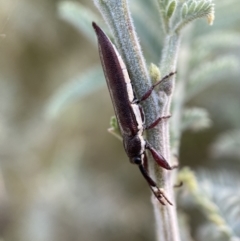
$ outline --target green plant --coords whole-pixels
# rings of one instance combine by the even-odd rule
[[[223,34],[219,32],[211,32],[195,29],[191,25],[185,30],[181,47],[180,40],[184,27],[197,18],[206,17],[209,24],[213,24],[214,14],[214,6],[211,0],[166,1],[158,0],[158,10],[161,16],[162,30],[155,17],[154,21],[140,14],[142,9],[154,12],[154,4],[144,1],[139,1],[137,7],[131,9],[135,17],[137,25],[141,26],[145,33],[143,46],[148,46],[147,57],[151,62],[160,59],[160,69],[152,66],[149,71],[141,50],[133,25],[127,2],[122,0],[111,1],[95,0],[96,4],[110,28],[117,47],[125,62],[138,97],[141,96],[154,80],[171,72],[178,68],[177,80],[175,84],[175,77],[162,83],[157,92],[143,106],[146,116],[147,123],[152,122],[159,115],[168,115],[171,109],[172,116],[169,128],[169,121],[162,122],[159,127],[147,132],[147,139],[169,160],[174,161],[174,156],[179,156],[180,140],[184,130],[201,130],[210,126],[211,123],[207,109],[194,107],[186,108],[186,103],[194,98],[201,92],[211,87],[224,77],[229,75],[229,69],[233,72],[239,68],[239,59],[232,54],[225,54],[215,59],[213,51],[226,46],[230,42],[233,47],[239,45],[239,36],[235,31],[226,35],[230,38],[222,38]],[[236,237],[233,231],[229,228],[217,207],[215,207],[210,199],[201,188],[202,182],[200,178],[198,188],[189,189],[188,180],[189,172],[184,169],[180,174],[180,180],[184,180],[191,196],[195,198],[195,204],[208,214],[210,222],[223,224],[227,231],[225,237],[229,239]],[[154,207],[157,224],[157,232],[158,240],[179,240],[177,217],[175,207],[162,207],[153,200]],[[91,21],[101,22],[92,12],[86,14],[86,8],[75,3],[65,2],[60,5],[60,12],[61,16],[78,26],[93,40],[93,32],[89,31]],[[153,161],[149,161],[150,173],[156,180],[159,186],[163,187],[170,199],[174,200],[173,186],[175,180],[174,175],[169,176],[169,173],[156,166]],[[162,41],[158,40],[157,31],[162,31]],[[177,68],[177,61],[180,52],[180,62]],[[197,183],[194,174],[191,180]],[[161,58],[157,55],[162,48]],[[171,144],[169,137],[171,131]]]

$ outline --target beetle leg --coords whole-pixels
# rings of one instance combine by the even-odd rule
[[[159,153],[146,141],[146,147],[145,145],[146,149],[148,149],[150,151],[154,159],[157,163],[157,164],[163,168],[168,169],[166,170],[171,170],[174,168],[172,167],[171,167],[164,157]]]
[[[176,74],[176,70],[175,72],[172,72],[165,76],[160,80],[155,83],[155,84],[151,86],[149,90],[138,100],[138,104],[139,103],[147,99],[151,94],[155,87],[165,80],[169,78],[173,75]]]
[[[139,167],[140,170],[142,174],[150,186],[155,187],[156,187],[156,185],[155,181],[151,178],[143,165],[144,164],[140,164]]]
[[[171,115],[166,115],[168,116],[163,116],[158,118],[151,124],[149,126],[145,127],[145,129],[149,129],[153,128],[161,121],[165,119],[167,119],[171,117]]]
[[[142,163],[141,165],[140,163],[139,168],[142,174],[148,183],[150,188],[152,192],[158,200],[162,205],[166,205],[165,199],[170,205],[173,205],[171,201],[169,200],[165,194],[164,190],[163,190],[159,188],[158,187],[156,183],[152,179],[147,172]],[[154,190],[155,189],[157,190]]]
[[[181,181],[173,186],[175,187],[173,188],[178,188],[183,186],[183,182]]]
[[[177,168],[178,168],[178,164],[171,166],[169,164],[165,158],[158,152],[146,141],[146,143],[145,148],[149,150],[151,153],[154,159],[157,163],[160,166],[165,169],[170,170]]]

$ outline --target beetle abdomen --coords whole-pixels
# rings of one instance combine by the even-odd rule
[[[115,47],[110,40],[100,28],[93,22],[93,26],[96,32],[98,39],[100,56],[105,76],[110,94],[115,112],[116,116],[118,120],[122,135],[126,134],[129,135],[135,135],[143,125],[143,123],[139,106],[136,104],[132,104],[134,98],[134,94],[129,76],[125,65],[120,55]]]

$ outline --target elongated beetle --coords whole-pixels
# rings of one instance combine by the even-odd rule
[[[97,24],[93,22],[93,27],[96,33],[98,40],[99,51],[100,57],[106,80],[112,101],[119,127],[122,135],[124,148],[126,153],[129,158],[131,163],[138,165],[139,168],[142,174],[148,183],[153,193],[160,203],[165,204],[164,199],[170,204],[172,204],[165,195],[163,190],[161,190],[148,174],[146,167],[147,156],[146,155],[146,148],[150,151],[155,161],[163,168],[170,170],[174,168],[169,165],[165,158],[152,147],[151,144],[146,141],[143,136],[143,131],[154,127],[162,120],[167,118],[170,116],[160,117],[149,126],[145,127],[144,120],[144,114],[140,105],[140,103],[148,98],[151,94],[154,88],[160,83],[171,76],[176,73],[171,73],[156,83],[144,94],[140,100],[136,99],[128,72],[122,59],[116,48],[110,40]]]

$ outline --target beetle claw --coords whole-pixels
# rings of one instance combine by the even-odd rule
[[[173,204],[168,198],[165,192],[162,188],[155,187],[157,190],[156,191],[152,188],[154,187],[150,187],[154,195],[157,199],[162,205],[166,205],[166,203],[171,204],[169,205],[173,206]]]

